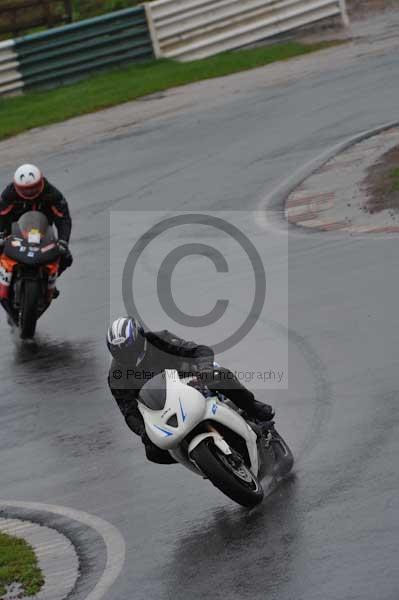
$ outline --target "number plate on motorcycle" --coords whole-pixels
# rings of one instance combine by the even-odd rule
[[[39,244],[41,239],[40,232],[37,230],[33,229],[29,232],[28,237],[28,243],[31,244]]]

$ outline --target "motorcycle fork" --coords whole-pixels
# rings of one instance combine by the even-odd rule
[[[214,433],[220,435],[220,433],[214,426],[209,423],[207,423],[207,429],[210,433]]]
[[[230,447],[231,453],[230,455],[225,457],[233,466],[238,467],[243,464],[245,464],[245,462],[243,458],[235,449]],[[207,428],[210,433],[214,433],[220,436],[224,439],[220,432],[213,425],[209,423],[207,423]]]
[[[28,279],[39,280],[43,287],[45,279],[43,269],[43,267],[39,267],[41,268],[30,271],[26,269],[21,269],[21,268],[14,270],[14,275],[16,278],[14,285],[13,306],[14,310],[19,311],[21,304],[21,297],[22,285],[23,281]],[[39,304],[39,315],[43,312],[47,304]],[[43,299],[46,297],[42,295]]]

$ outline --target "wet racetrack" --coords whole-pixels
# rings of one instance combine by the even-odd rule
[[[113,523],[125,536],[128,556],[122,573],[106,600],[155,600],[201,598],[305,600],[396,600],[399,583],[397,567],[399,509],[398,490],[398,336],[399,258],[396,238],[293,233],[289,240],[289,325],[281,334],[289,339],[289,387],[262,397],[275,405],[279,425],[297,457],[295,472],[262,506],[251,512],[240,509],[200,479],[178,467],[160,467],[146,463],[140,441],[127,430],[105,384],[108,361],[103,340],[109,316],[109,210],[183,211],[258,210],[260,199],[290,173],[322,151],[353,134],[399,117],[399,55],[383,53],[363,58],[332,71],[274,87],[241,92],[212,110],[172,116],[73,152],[66,150],[55,156],[33,156],[69,198],[74,224],[72,247],[76,262],[60,283],[61,295],[38,325],[38,346],[24,347],[11,335],[3,315],[0,324],[0,421],[1,499],[28,500],[68,506],[95,514]],[[244,356],[233,355],[231,368],[250,367],[267,335],[267,322],[260,320],[256,345],[247,344]],[[272,257],[281,232],[272,227],[263,231],[253,218],[253,237],[261,235]],[[11,171],[2,167],[0,175],[4,182]]]

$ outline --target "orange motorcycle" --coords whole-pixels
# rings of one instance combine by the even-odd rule
[[[24,214],[12,227],[11,235],[6,238],[3,252],[0,256],[0,302],[9,315],[9,322],[18,326],[21,339],[33,338],[35,333],[37,320],[47,309],[51,303],[58,273],[60,256],[56,236],[45,215],[37,211],[31,211]]]

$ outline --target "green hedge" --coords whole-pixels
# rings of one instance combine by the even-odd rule
[[[131,7],[141,3],[139,0],[73,0],[74,20],[79,20],[89,18],[106,13]]]
[[[136,6],[143,3],[143,0],[72,0],[73,17],[73,21],[77,21],[119,10]],[[31,21],[32,10],[28,10],[24,13],[23,20],[18,23],[22,26],[25,22],[27,27],[22,27],[18,32],[10,30],[13,28],[5,26],[8,22],[2,14],[1,7],[2,0],[0,0],[0,41],[19,35],[24,35],[39,32],[47,29],[47,26],[34,26],[28,25]],[[55,12],[54,4],[51,9]]]

